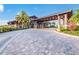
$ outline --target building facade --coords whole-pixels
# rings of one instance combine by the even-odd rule
[[[31,22],[33,26],[31,27],[36,28],[47,28],[51,26],[54,27],[58,27],[56,28],[60,29],[60,26],[65,26],[63,27],[67,28],[68,21],[70,17],[71,17],[73,13],[72,14],[72,10],[68,10],[70,11],[61,12],[63,13],[58,13],[51,15],[39,18],[34,19],[36,20],[31,20]]]
[[[60,26],[64,26],[65,30],[67,27],[68,21],[71,16],[73,15],[72,10],[68,10],[70,11],[67,11],[59,13],[54,14],[47,16],[39,18],[35,16],[30,16],[30,28],[45,28],[54,27],[60,29]],[[22,29],[23,27],[22,23],[17,23],[19,22],[15,20],[13,21],[8,22],[8,25],[10,25],[14,26],[19,29]]]
[[[9,21],[8,24],[10,26],[16,27],[18,29],[23,29],[24,27],[22,23],[15,20],[13,21]]]

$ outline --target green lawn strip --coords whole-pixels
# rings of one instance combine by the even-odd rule
[[[62,31],[65,33],[72,35],[79,36],[79,31]]]

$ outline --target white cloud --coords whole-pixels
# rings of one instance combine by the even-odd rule
[[[7,22],[10,20],[0,20],[0,25],[7,25]]]
[[[11,21],[15,20],[13,19],[6,20],[0,19],[0,25],[9,25],[7,24],[10,20]]]
[[[0,5],[0,12],[3,12],[4,11],[4,7],[1,3]]]

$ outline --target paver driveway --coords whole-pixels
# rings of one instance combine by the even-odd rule
[[[23,30],[17,31],[6,33],[0,34],[0,36],[0,43],[3,38],[1,38],[2,37],[4,37],[6,41],[2,43],[2,47],[0,49],[1,50],[0,54],[1,54],[5,55],[3,54],[11,55],[9,54],[14,55],[22,55],[20,54],[25,55],[48,55],[53,54],[51,55],[55,54],[53,55],[58,54],[62,54],[60,55],[65,54],[74,54],[72,55],[77,54],[79,54],[79,38],[76,38],[67,36],[60,34],[57,33],[53,31],[51,32],[38,29],[26,29],[28,30]],[[8,39],[9,40],[6,39],[7,37]]]

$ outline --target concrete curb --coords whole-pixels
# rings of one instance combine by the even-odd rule
[[[62,32],[57,32],[59,31],[54,30],[54,32],[59,33],[59,34],[71,37],[75,38],[79,38],[79,36],[70,35]]]
[[[60,32],[51,28],[52,29],[41,29],[49,32],[55,32],[62,35],[69,36],[67,37],[79,38],[79,36],[70,35],[62,32]]]

